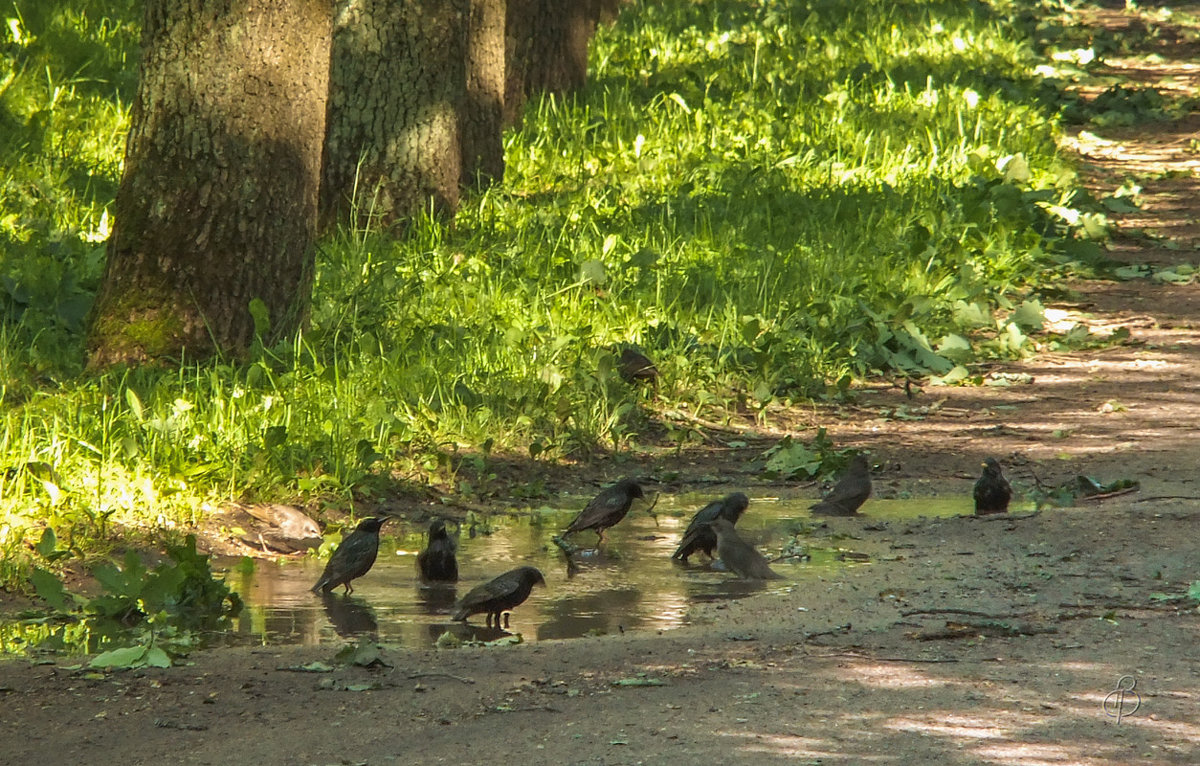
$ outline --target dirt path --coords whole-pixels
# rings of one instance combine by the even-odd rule
[[[797,585],[789,594],[693,607],[694,626],[662,634],[630,634],[487,649],[388,653],[392,668],[342,668],[325,675],[282,670],[331,655],[327,648],[269,648],[200,652],[190,666],[104,675],[20,662],[0,663],[0,763],[187,764],[353,764],[509,762],[533,764],[800,763],[1077,764],[1200,763],[1200,612],[1181,594],[1200,577],[1200,489],[1195,479],[1200,411],[1200,286],[1141,281],[1077,283],[1052,318],[1064,326],[1085,321],[1097,334],[1128,327],[1129,341],[1094,351],[1047,353],[1002,369],[1030,375],[1028,383],[1002,387],[927,388],[911,400],[898,388],[869,389],[851,406],[800,416],[780,412],[771,427],[750,433],[753,451],[801,422],[826,424],[837,441],[871,448],[881,493],[965,492],[984,455],[999,455],[1018,487],[1055,484],[1076,474],[1142,480],[1140,492],[1078,507],[1003,518],[881,522],[867,518],[833,520],[814,537],[841,535],[877,563]],[[1200,236],[1194,136],[1200,117],[1110,131],[1076,139],[1090,186],[1109,193],[1132,175],[1143,188],[1141,209],[1121,216],[1114,258],[1163,268],[1193,259]],[[1160,35],[1159,59],[1110,58],[1113,71],[1191,95],[1200,83],[1187,34]],[[730,449],[694,459],[737,482],[747,453]],[[1119,723],[1103,709],[1123,675],[1136,682]],[[1135,19],[1123,12],[1092,10],[1090,20],[1115,29]],[[1143,19],[1170,28],[1153,9]],[[657,685],[615,686],[622,679]]]

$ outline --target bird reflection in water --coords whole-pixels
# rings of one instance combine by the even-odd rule
[[[425,614],[434,615],[449,615],[457,598],[457,589],[455,583],[419,583],[416,588],[417,600]]]
[[[328,619],[339,636],[346,638],[365,636],[378,639],[378,623],[373,610],[365,601],[345,595],[340,595],[330,592],[322,595],[323,605]]]

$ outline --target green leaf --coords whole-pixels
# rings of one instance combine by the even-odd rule
[[[141,423],[144,419],[144,411],[142,403],[136,392],[130,388],[126,388],[126,400],[135,419]]]
[[[970,373],[968,369],[961,365],[957,365],[943,376],[931,376],[930,381],[931,385],[949,385],[966,380],[970,377]]]
[[[608,277],[606,268],[601,261],[592,259],[583,262],[580,267],[580,280],[586,283],[593,283],[599,285],[604,285],[607,281]]]
[[[1200,580],[1191,582],[1187,592],[1188,597],[1200,603]]]
[[[631,678],[624,678],[612,681],[612,686],[627,687],[652,687],[665,686],[666,682],[659,678],[645,677],[635,677]]]
[[[268,335],[270,328],[270,313],[268,308],[264,301],[259,298],[254,298],[249,302],[248,309],[253,321],[256,333],[260,338]]]
[[[168,654],[162,649],[158,647],[152,647],[147,650],[143,659],[143,664],[148,667],[166,668],[171,667],[172,662]]]
[[[29,578],[38,596],[45,601],[53,608],[58,611],[69,611],[76,606],[73,595],[68,592],[60,579],[54,574],[46,570],[35,567]]]
[[[946,334],[940,341],[936,351],[942,356],[956,363],[968,362],[975,358],[974,352],[969,341],[961,335],[953,334]]]
[[[314,661],[312,662],[300,665],[286,666],[277,669],[282,670],[295,672],[316,673],[330,673],[336,669],[332,666],[320,661]]]
[[[1012,314],[1011,321],[1017,324],[1023,331],[1037,331],[1042,329],[1044,325],[1044,306],[1036,299],[1030,299],[1023,302]]]
[[[57,547],[56,536],[52,528],[47,527],[44,531],[39,541],[35,546],[36,553],[51,561]]]
[[[135,646],[116,649],[99,654],[90,661],[89,666],[95,668],[129,668],[140,666],[147,653],[147,648],[143,646]]]

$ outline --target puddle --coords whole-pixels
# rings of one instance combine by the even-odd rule
[[[389,526],[393,535],[384,536],[377,561],[368,575],[355,581],[353,596],[343,597],[341,588],[323,598],[308,591],[325,565],[312,557],[300,561],[260,562],[251,574],[229,571],[226,582],[246,601],[231,638],[235,643],[315,645],[364,636],[410,648],[429,648],[446,630],[461,638],[488,641],[519,632],[526,641],[616,633],[623,630],[671,629],[688,623],[690,606],[699,602],[739,598],[755,592],[785,592],[801,582],[855,564],[837,560],[834,550],[814,550],[811,562],[778,562],[771,566],[786,579],[764,583],[741,581],[722,571],[711,570],[703,554],[693,554],[689,568],[675,564],[669,558],[693,513],[712,498],[712,494],[662,497],[655,508],[658,524],[638,504],[621,523],[606,532],[602,549],[576,553],[577,566],[569,573],[565,556],[550,540],[568,524],[575,512],[535,511],[525,515],[491,517],[492,534],[459,539],[459,584],[425,587],[416,578],[415,556],[424,542],[424,529],[403,522]],[[512,613],[509,631],[483,628],[481,614],[468,625],[448,619],[454,600],[475,585],[513,567],[526,564],[538,567],[546,578],[546,587],[535,587],[529,599]],[[786,530],[795,519],[810,521],[807,499],[785,502],[758,497],[737,525],[742,536],[773,557],[791,537]],[[870,500],[866,515],[880,520],[969,514],[970,500],[961,496],[910,500]],[[587,530],[571,538],[581,549],[594,544],[595,535]]]

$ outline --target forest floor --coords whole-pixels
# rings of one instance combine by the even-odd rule
[[[1140,490],[1072,507],[997,517],[880,521],[870,516],[829,520],[826,534],[845,534],[877,564],[839,571],[816,587],[692,607],[689,627],[489,648],[385,652],[392,667],[344,667],[320,676],[283,669],[331,657],[329,647],[263,647],[198,651],[185,666],[101,674],[21,661],[0,662],[0,763],[179,764],[376,764],[506,761],[525,764],[808,763],[911,763],[1119,766],[1136,763],[1200,764],[1200,610],[1182,594],[1200,577],[1200,483],[1194,471],[1200,459],[1200,285],[1141,280],[1076,282],[1071,301],[1051,305],[1049,318],[1064,328],[1081,321],[1099,335],[1128,327],[1127,341],[1092,350],[1045,354],[997,367],[1014,385],[904,389],[883,384],[864,389],[852,404],[770,414],[769,426],[749,418],[678,458],[642,456],[687,476],[717,476],[729,487],[742,486],[747,460],[795,429],[825,424],[836,443],[870,449],[879,494],[967,493],[983,456],[998,456],[1017,487],[1052,486],[1077,474],[1140,481]],[[1176,121],[1084,132],[1074,142],[1089,186],[1109,193],[1131,177],[1143,187],[1140,210],[1120,216],[1113,258],[1163,269],[1189,260],[1200,242],[1200,156],[1192,152],[1200,114]],[[1200,93],[1195,49],[1177,41],[1154,58],[1108,58],[1112,71],[1169,90]],[[1137,20],[1124,12],[1092,9],[1090,21],[1118,30]],[[593,467],[591,479],[610,478],[629,464]]]

